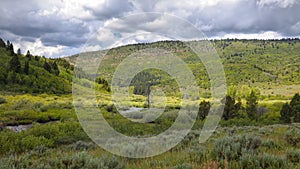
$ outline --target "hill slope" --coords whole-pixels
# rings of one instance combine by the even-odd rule
[[[227,82],[228,85],[244,85],[257,87],[263,90],[267,90],[272,87],[277,88],[281,86],[297,85],[300,81],[300,39],[266,40],[242,40],[228,39],[226,40],[212,40],[211,42],[217,51],[223,63]],[[103,59],[99,69],[99,74],[105,78],[110,80],[117,66],[129,55],[140,50],[150,48],[160,48],[167,50],[180,57],[184,61],[185,61],[193,72],[200,86],[205,89],[208,89],[210,85],[206,70],[201,62],[189,48],[179,41],[162,41],[153,43],[130,45],[114,48],[107,52]],[[147,72],[161,76],[162,84],[166,85],[170,82],[164,79],[169,78],[164,74],[162,75],[152,70]],[[70,63],[74,64],[78,54],[67,58]],[[88,60],[90,55],[96,54],[98,52],[90,52],[89,54],[85,54]]]
[[[62,94],[71,92],[71,86],[73,67],[67,62],[63,59],[48,59],[44,57],[34,56],[29,53],[25,55],[19,54],[21,53],[15,54],[12,50],[7,47],[9,46],[5,44],[1,38],[0,53],[0,85],[1,91],[7,92],[28,93],[49,93]]]

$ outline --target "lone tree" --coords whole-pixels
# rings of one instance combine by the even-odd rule
[[[246,110],[247,114],[250,119],[254,120],[255,119],[256,121],[258,116],[257,111],[258,101],[257,101],[258,99],[254,91],[252,89],[250,94],[246,99]]]

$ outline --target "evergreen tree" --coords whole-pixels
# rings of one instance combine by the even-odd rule
[[[233,118],[236,113],[235,104],[235,99],[229,96],[226,96],[226,99],[224,108],[223,119],[226,120],[230,120],[228,119]]]
[[[294,118],[294,122],[300,122],[300,96],[299,94],[295,94],[292,99],[290,103],[290,106],[292,110],[290,111],[292,111],[292,115]]]
[[[18,55],[14,55],[10,61],[9,64],[9,71],[12,71],[17,73],[21,73],[21,63],[20,63]]]
[[[56,62],[55,60],[52,64],[52,68],[54,73],[55,73],[56,76],[58,76],[60,72],[58,67],[56,63]]]
[[[31,61],[32,56],[29,50],[27,50],[26,56],[30,62],[30,59]]]
[[[21,50],[22,49],[18,48],[17,53],[17,55],[21,55]]]
[[[0,38],[0,47],[1,47],[5,48],[6,46],[5,42],[3,41],[4,40]]]
[[[29,73],[29,62],[27,61],[25,61],[24,68],[24,72],[27,76]]]
[[[199,108],[198,114],[198,118],[201,118],[199,119],[204,120],[208,114],[211,106],[210,103],[204,100],[204,101],[201,102]]]
[[[11,55],[15,55],[14,50],[13,44],[11,43],[10,42],[9,50],[11,53]]]
[[[257,101],[258,99],[254,91],[252,89],[250,94],[246,99],[246,111],[249,118],[253,120],[254,119],[258,120],[257,119],[257,115],[258,117],[257,111],[258,101]]]
[[[280,116],[281,114],[280,120],[285,123],[291,123],[291,116],[292,110],[289,104],[287,103],[285,103],[282,107],[282,108],[280,112]]]
[[[47,61],[45,61],[44,64],[44,66],[43,66],[45,70],[47,70],[50,74],[51,72],[51,67]]]
[[[7,40],[6,47],[7,50],[9,50],[10,44],[11,44],[9,40]]]

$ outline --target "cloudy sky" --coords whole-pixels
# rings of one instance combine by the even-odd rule
[[[84,50],[97,50],[109,47],[115,42],[126,36],[127,40],[118,44],[145,42],[167,39],[166,36],[162,36],[155,34],[165,30],[162,34],[167,35],[169,30],[179,29],[183,32],[189,32],[177,26],[178,19],[166,18],[159,15],[152,15],[153,12],[163,14],[167,14],[184,20],[203,32],[209,38],[246,38],[269,39],[287,37],[300,37],[300,0],[175,0],[67,0],[53,0],[49,1],[33,0],[1,0],[0,5],[0,37],[5,40],[9,40],[14,43],[15,49],[21,48],[23,52],[29,50],[34,54],[49,57],[58,57],[72,55]],[[94,36],[98,32],[97,39],[99,39],[99,44],[93,44],[85,43]],[[196,39],[193,35],[186,39]],[[146,11],[148,15],[143,15]]]

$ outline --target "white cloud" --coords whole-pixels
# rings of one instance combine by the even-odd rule
[[[259,39],[263,40],[270,39],[279,39],[283,38],[283,36],[276,32],[270,31],[266,31],[268,32],[263,32],[250,34],[240,33],[237,34],[233,33],[229,34],[225,33],[220,33],[219,36],[215,36],[210,38],[211,39],[235,39],[233,38],[242,39]]]
[[[31,54],[36,55],[52,57],[55,57],[61,53],[62,53],[65,48],[64,46],[46,46],[42,43],[40,39],[38,39],[34,42],[18,41],[14,43],[15,49],[16,50],[19,48],[23,50],[23,54],[24,53],[28,50],[29,50]]]

